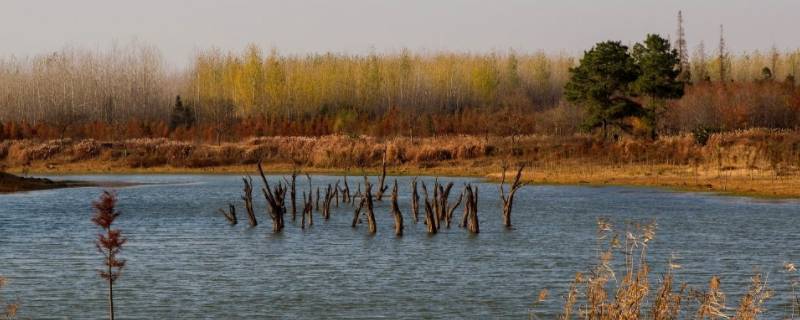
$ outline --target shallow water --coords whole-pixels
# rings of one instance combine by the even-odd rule
[[[650,244],[652,280],[656,281],[670,255],[682,266],[675,278],[702,290],[712,274],[720,274],[730,307],[735,307],[755,269],[764,272],[777,296],[769,301],[770,318],[785,316],[790,292],[788,276],[782,269],[783,262],[800,262],[800,201],[771,201],[693,193],[682,193],[644,188],[545,186],[523,187],[517,195],[513,220],[515,228],[509,231],[502,228],[496,184],[479,183],[481,234],[471,235],[456,226],[433,236],[426,235],[424,224],[410,220],[409,177],[399,177],[401,210],[405,214],[406,232],[401,239],[394,235],[389,201],[376,202],[377,235],[369,236],[364,225],[351,229],[352,208],[342,203],[327,222],[317,215],[311,230],[301,230],[288,219],[284,233],[273,235],[260,193],[255,195],[260,226],[248,228],[240,201],[241,177],[220,175],[148,175],[144,176],[82,176],[62,178],[152,183],[118,190],[122,215],[115,224],[130,238],[122,256],[129,261],[114,289],[118,318],[312,318],[528,318],[530,306],[540,289],[550,289],[550,301],[534,309],[538,316],[547,319],[558,313],[568,286],[576,271],[584,271],[596,261],[595,219],[608,216],[620,229],[628,221],[658,221],[657,238]],[[90,223],[91,203],[101,192],[96,188],[78,188],[0,195],[0,274],[11,279],[4,297],[21,299],[23,317],[67,319],[102,318],[106,312],[106,286],[96,274],[102,262],[92,242],[98,230]],[[233,200],[237,205],[241,224],[231,227],[216,210]],[[331,183],[340,177],[314,177],[314,185]],[[446,178],[460,191],[461,182],[478,180]],[[359,179],[349,178],[354,188]]]

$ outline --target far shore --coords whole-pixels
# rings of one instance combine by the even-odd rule
[[[594,164],[568,163],[555,166],[538,166],[528,167],[524,170],[523,181],[529,184],[538,185],[628,186],[654,187],[680,191],[703,192],[754,197],[779,199],[800,198],[800,175],[778,176],[765,170],[733,170],[717,172],[701,171],[689,166],[671,165],[625,165],[607,166]],[[144,168],[131,168],[122,163],[85,161],[58,165],[34,164],[28,167],[10,167],[7,172],[20,173],[24,170],[31,175],[48,175],[46,176],[97,174],[107,175],[142,174],[218,174],[257,175],[256,165],[230,165],[203,167],[185,167],[159,166]],[[474,161],[453,161],[440,163],[434,166],[423,167],[412,165],[388,166],[386,175],[395,176],[452,176],[481,178],[489,181],[500,182],[502,170],[498,163]],[[312,174],[359,176],[363,174],[374,175],[380,174],[380,168],[375,167],[362,169],[301,167],[300,171]],[[265,164],[264,168],[267,173],[280,174],[290,173],[294,168],[291,164],[279,163]],[[56,184],[55,188],[76,186],[97,185],[88,182]],[[507,180],[511,178],[513,168],[509,168]]]

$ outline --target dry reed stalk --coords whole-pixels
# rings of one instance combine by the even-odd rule
[[[583,277],[582,273],[578,272],[575,277],[566,296],[564,297],[565,301],[562,311],[562,313],[559,317],[560,320],[567,320],[572,319],[572,314],[576,303],[578,298],[579,292],[578,286],[583,282]]]
[[[724,313],[725,305],[725,295],[721,290],[721,285],[720,278],[715,275],[710,279],[707,291],[703,292],[696,292],[693,294],[700,304],[695,315],[697,319],[718,319],[722,318],[725,319],[730,318]]]
[[[759,314],[763,313],[763,306],[766,300],[772,296],[772,291],[767,288],[767,279],[763,278],[762,273],[756,273],[751,279],[751,285],[744,297],[742,297],[736,312],[732,319],[739,320],[753,320],[757,319]]]
[[[8,319],[6,320],[16,319],[17,314],[20,306],[20,302],[7,303],[3,298],[1,293],[3,288],[7,285],[7,281],[5,277],[0,276],[0,307],[3,307],[3,309],[0,313],[0,319]]]

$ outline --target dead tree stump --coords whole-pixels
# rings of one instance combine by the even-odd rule
[[[511,220],[511,216],[513,205],[514,198],[515,194],[524,184],[520,182],[522,172],[524,168],[524,164],[519,166],[515,177],[513,182],[510,187],[508,194],[506,194],[504,184],[505,184],[506,172],[508,168],[508,165],[503,165],[502,170],[503,168],[501,183],[499,184],[499,188],[501,199],[503,203],[503,225],[507,228],[512,228]]]
[[[344,188],[339,191],[341,191],[342,201],[344,203],[350,203],[352,199],[351,198],[350,190],[349,185],[347,180],[348,176],[344,176]]]
[[[469,231],[473,233],[479,233],[478,205],[478,190],[477,186],[472,187],[472,186],[468,184],[465,189],[466,197],[465,208],[466,226]]]
[[[422,185],[422,189],[424,194],[425,210],[425,223],[427,227],[427,232],[430,234],[436,234],[438,231],[436,219],[432,205],[428,195],[428,191],[426,185],[423,180]]]
[[[296,221],[296,212],[297,214],[296,205],[296,179],[298,172],[296,168],[292,168],[291,180],[284,179],[289,187],[290,199],[291,203],[292,215],[292,221]]]
[[[354,211],[354,214],[352,222],[352,227],[355,228],[360,221],[360,215],[363,208],[365,204],[365,199],[362,198],[359,204]]]
[[[376,191],[376,200],[378,201],[382,201],[383,195],[387,190],[389,188],[385,184],[387,160],[387,152],[386,147],[384,147],[382,161],[382,172],[380,177],[379,178],[379,184]]]
[[[252,190],[253,192],[252,183],[252,177],[242,178],[244,183],[243,194],[242,198],[244,201],[246,210],[248,217],[249,223],[252,228],[258,225],[255,215],[253,205]]]
[[[397,181],[395,178],[391,196],[392,206],[392,212],[394,216],[395,220],[395,230],[397,236],[402,236],[404,227],[403,224],[403,219],[402,214],[399,209],[398,200],[398,186]]]
[[[226,212],[226,211],[222,209],[218,209],[219,212],[223,214],[223,215],[228,221],[230,225],[236,225],[238,222],[236,214],[235,206],[234,205],[229,203],[229,211]]]
[[[372,186],[367,177],[368,176],[364,176],[365,182],[365,193],[364,195],[368,226],[369,233],[373,234],[377,232],[377,227],[374,214],[374,209],[372,195]]]
[[[267,202],[267,213],[273,222],[273,231],[278,232],[282,231],[284,227],[284,215],[286,212],[285,203],[284,199],[286,194],[287,188],[282,186],[280,182],[272,190],[265,175],[262,168],[261,161],[258,164],[258,170],[264,184],[262,191]]]
[[[411,187],[412,191],[411,198],[411,207],[413,220],[415,224],[418,223],[419,217],[418,219],[419,211],[419,195],[417,189],[417,177],[413,177],[411,183]]]

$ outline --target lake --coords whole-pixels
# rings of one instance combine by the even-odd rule
[[[566,186],[528,186],[517,192],[511,231],[501,226],[501,206],[496,185],[473,179],[441,178],[442,182],[456,181],[452,202],[466,181],[476,183],[480,190],[479,213],[482,233],[474,235],[456,226],[429,237],[423,223],[414,224],[410,216],[409,177],[400,177],[400,205],[406,221],[405,236],[395,237],[389,199],[376,203],[377,234],[369,235],[365,224],[351,229],[353,209],[348,203],[333,208],[330,221],[317,214],[312,228],[303,230],[287,216],[286,230],[273,234],[260,191],[254,193],[259,227],[249,228],[241,200],[242,177],[233,175],[115,175],[57,177],[63,179],[136,182],[142,185],[117,189],[122,215],[115,224],[130,239],[122,254],[128,263],[115,287],[115,306],[119,318],[192,318],[389,318],[528,318],[530,305],[542,288],[550,291],[549,301],[535,309],[539,317],[550,318],[558,313],[575,271],[585,271],[596,262],[596,218],[607,217],[620,229],[628,222],[656,220],[658,227],[655,240],[650,243],[652,281],[657,281],[671,255],[683,267],[677,271],[676,280],[704,290],[712,273],[720,275],[729,306],[735,308],[756,269],[766,274],[776,297],[768,301],[769,319],[787,314],[790,291],[788,276],[783,270],[783,262],[800,262],[800,202],[793,200],[767,200],[642,188]],[[106,315],[106,284],[96,275],[103,262],[93,243],[99,230],[90,222],[92,202],[101,194],[99,188],[75,188],[0,195],[0,274],[10,279],[4,296],[21,300],[23,317],[65,319],[101,318]],[[217,210],[232,201],[237,205],[240,223],[231,227]],[[342,177],[312,176],[314,185],[324,185]],[[298,177],[298,199],[307,186],[305,177]],[[351,188],[363,180],[350,177]]]

